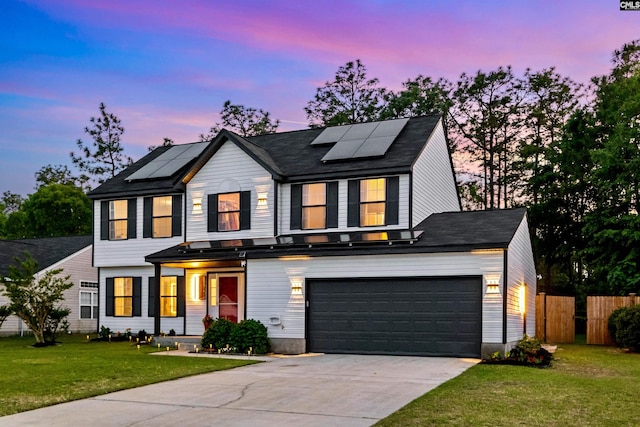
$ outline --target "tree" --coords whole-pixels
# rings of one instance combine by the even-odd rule
[[[544,161],[540,163],[540,170],[530,177],[528,182],[529,192],[538,194],[537,201],[528,203],[528,213],[533,237],[532,242],[539,272],[543,274],[543,280],[539,285],[539,290],[556,294],[577,295],[585,295],[583,283],[586,269],[582,253],[587,243],[583,232],[585,217],[592,209],[596,190],[591,183],[590,177],[593,172],[594,166],[592,153],[600,144],[594,132],[595,120],[592,113],[586,107],[575,111],[568,120],[558,140],[548,146],[544,151]]]
[[[1,305],[0,308],[0,330],[2,326],[2,325],[8,316],[9,317],[12,313],[11,308],[7,305]]]
[[[214,139],[223,127],[224,128],[233,131],[244,137],[275,133],[280,123],[277,119],[273,121],[270,116],[270,113],[260,109],[231,104],[231,100],[226,100],[220,113],[222,123],[217,123],[210,129],[208,134],[201,134],[199,137],[202,142],[210,141]]]
[[[3,213],[7,215],[20,210],[21,207],[25,200],[21,195],[7,191],[5,191],[2,196],[0,202],[3,208]]]
[[[451,88],[451,83],[446,80],[441,78],[435,81],[430,77],[420,75],[412,80],[408,80],[403,83],[403,90],[397,93],[391,92],[387,94],[386,103],[381,113],[381,119],[389,119],[419,116],[433,114],[442,114],[444,119],[447,120],[448,112],[452,105],[450,96]]]
[[[452,95],[454,101],[451,114],[451,130],[456,136],[456,145],[464,149],[468,157],[468,161],[478,167],[460,171],[468,176],[476,176],[482,189],[483,207],[490,209],[507,207],[512,203],[514,194],[513,185],[514,174],[511,168],[514,157],[517,137],[520,130],[520,111],[523,98],[522,84],[513,74],[510,67],[498,69],[487,73],[479,71],[473,76],[462,74]]]
[[[83,182],[92,180],[100,184],[114,176],[132,162],[131,158],[125,155],[120,141],[124,130],[119,118],[113,114],[106,111],[105,103],[99,103],[100,117],[90,117],[91,127],[85,127],[84,131],[93,139],[92,145],[85,145],[81,139],[77,140],[79,155],[71,151],[70,155],[73,163],[81,172],[80,178]]]
[[[614,53],[613,68],[609,74],[592,80],[596,87],[594,109],[595,139],[602,142],[593,152],[594,167],[589,182],[596,188],[593,209],[585,217],[584,233],[587,243],[583,254],[590,270],[589,285],[595,290],[603,293],[619,295],[638,291],[640,286],[640,183],[640,39],[625,45]]]
[[[351,61],[340,67],[337,72],[333,81],[326,82],[324,86],[317,89],[313,100],[308,103],[305,109],[309,123],[311,127],[332,126],[373,121],[378,120],[384,104],[386,90],[378,87],[378,78],[368,79],[366,73],[366,68],[359,60]]]
[[[69,185],[57,184],[52,184],[40,188],[33,194],[29,198],[24,204],[21,211],[24,215],[24,236],[19,237],[49,237],[90,234],[92,225],[92,206],[91,202],[80,188]]]
[[[26,216],[23,211],[20,210],[12,213],[6,217],[6,221],[4,221],[3,228],[3,238],[12,239],[20,239],[24,238],[31,237],[27,224]]]
[[[0,282],[5,288],[4,295],[9,298],[11,311],[22,320],[32,331],[36,340],[36,344],[42,345],[55,341],[56,330],[61,322],[71,311],[62,307],[58,304],[64,300],[64,291],[74,286],[69,277],[58,277],[62,273],[61,269],[50,270],[40,276],[36,277],[39,270],[37,261],[33,259],[29,253],[25,252],[24,260],[16,257],[13,264],[9,266],[9,272],[7,277],[0,277]]]
[[[86,180],[81,177],[74,177],[72,173],[66,165],[49,165],[41,167],[35,174],[36,182],[36,190],[44,186],[47,186],[51,184],[56,184],[71,185],[81,187],[85,184]]]
[[[514,166],[519,171],[521,195],[526,197],[528,203],[537,204],[540,197],[536,185],[528,185],[530,178],[535,178],[545,166],[547,161],[545,154],[549,147],[557,143],[562,136],[564,126],[571,115],[576,109],[581,98],[581,86],[570,79],[559,75],[554,68],[533,72],[529,69],[526,70],[523,83],[526,92],[526,96],[523,103],[524,136],[518,150],[519,160]]]

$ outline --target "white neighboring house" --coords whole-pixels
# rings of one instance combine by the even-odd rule
[[[207,314],[236,322],[254,318],[266,325],[274,350],[283,353],[312,352],[476,357],[509,348],[525,334],[534,336],[536,277],[525,209],[461,212],[450,154],[440,115],[286,132],[245,138],[223,129],[212,142],[160,147],[88,194],[94,201],[94,265],[99,268],[100,300],[100,325],[116,331],[145,329],[156,334],[173,330],[179,335],[202,335],[202,318]]]
[[[14,263],[15,256],[24,259],[24,252],[28,251],[38,263],[40,270],[37,275],[43,274],[50,270],[63,269],[61,276],[69,276],[74,286],[64,292],[64,300],[61,305],[72,310],[67,319],[69,326],[69,331],[85,333],[97,331],[98,301],[98,270],[92,266],[92,236],[71,236],[65,237],[40,238],[15,240],[0,240],[0,274],[7,275],[9,265]],[[24,322],[15,316],[9,316],[0,328],[0,335],[11,335],[20,334],[28,330]],[[7,297],[3,296],[4,290],[0,284],[0,305],[6,305],[10,302]]]

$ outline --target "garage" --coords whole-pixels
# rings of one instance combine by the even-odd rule
[[[477,276],[463,277],[426,278],[376,278],[306,279],[307,308],[307,348],[308,352],[406,355],[472,357],[480,357],[482,337],[482,278]]]

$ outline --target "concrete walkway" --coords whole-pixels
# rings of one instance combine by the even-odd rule
[[[319,355],[306,357],[268,358],[268,362],[219,372],[214,372],[62,404],[0,418],[0,426],[92,426],[272,426],[302,425],[306,427],[317,426],[368,426],[396,411],[408,403],[477,363],[477,359],[347,355]],[[182,352],[170,352],[161,354],[186,355]]]

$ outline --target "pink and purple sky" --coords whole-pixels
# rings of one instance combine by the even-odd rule
[[[317,88],[333,78],[338,68],[350,60],[361,59],[370,77],[377,77],[384,88],[399,90],[403,81],[422,75],[455,81],[462,72],[490,71],[509,64],[519,76],[527,68],[538,70],[555,66],[559,73],[582,83],[609,71],[612,52],[640,36],[640,11],[620,11],[617,0],[494,0],[336,0],[318,1],[282,0],[197,0],[169,1],[147,0],[2,0],[0,14],[0,193],[8,190],[25,196],[34,192],[35,172],[45,165],[70,164],[69,152],[76,149],[76,139],[91,142],[83,130],[102,102],[120,118],[125,129],[122,142],[126,153],[136,160],[167,136],[177,143],[194,142],[216,122],[224,101],[266,110],[281,121],[280,131],[307,128],[304,108]]]

